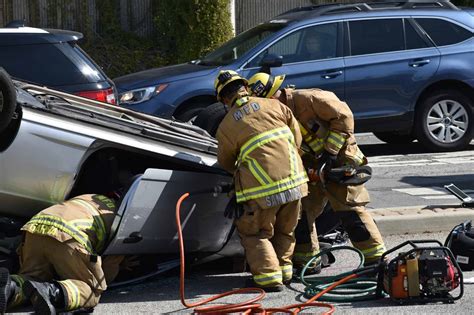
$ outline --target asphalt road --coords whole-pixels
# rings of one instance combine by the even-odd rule
[[[148,282],[124,288],[113,289],[105,293],[95,313],[100,314],[174,313],[189,313],[193,311],[185,308],[180,304],[179,289],[179,279],[175,271],[168,273]],[[474,284],[466,284],[465,288],[464,297],[452,304],[446,304],[438,303],[422,305],[399,305],[389,299],[385,299],[366,302],[342,303],[336,304],[336,314],[446,314],[469,314],[474,313],[474,305],[472,301],[474,297]],[[231,273],[232,265],[229,261],[224,260],[193,268],[187,273],[186,286],[186,298],[193,302],[206,297],[242,286],[249,273]],[[302,295],[303,285],[299,283],[293,283],[281,293],[268,293],[263,302],[264,307],[275,307],[305,301]],[[388,248],[392,247],[406,240],[419,239],[437,239],[444,242],[445,233],[430,234],[390,236],[384,238]],[[357,264],[355,256],[347,255],[340,259],[342,265],[326,268],[324,272],[330,273],[335,271],[349,268]],[[226,303],[234,303],[246,297],[241,295],[224,298]],[[474,276],[474,272],[468,272],[463,275],[468,278]],[[322,313],[321,309],[312,309],[312,313]],[[457,296],[458,291],[454,291],[452,295]]]
[[[367,208],[377,209],[390,207],[436,205],[459,205],[460,201],[444,189],[444,185],[454,183],[468,193],[474,196],[474,140],[467,150],[457,152],[439,153],[426,152],[417,142],[403,145],[389,145],[378,140],[371,134],[356,134],[362,151],[366,154],[373,169],[373,177],[367,184],[372,201]]]

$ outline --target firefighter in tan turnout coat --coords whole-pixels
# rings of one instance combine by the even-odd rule
[[[117,275],[122,256],[108,256],[103,261],[99,254],[104,249],[116,211],[116,201],[103,195],[94,195],[90,194],[75,197],[60,204],[54,205],[38,213],[23,226],[24,240],[19,249],[20,267],[18,274],[9,276],[7,269],[0,269],[0,312],[5,312],[6,307],[10,308],[31,301],[37,314],[54,314],[56,309],[66,311],[80,309],[90,309],[97,305],[102,292],[106,290],[107,282],[112,280]]]
[[[301,206],[300,199],[307,195],[307,176],[298,152],[301,141],[301,136],[298,124],[290,110],[277,100],[248,97],[246,81],[233,71],[221,71],[215,82],[218,99],[231,108],[219,126],[216,136],[218,140],[218,161],[223,168],[234,175],[234,180],[237,202],[243,204],[244,211],[242,216],[235,221],[253,278],[247,285],[260,287],[268,291],[281,291],[283,282],[290,281],[292,277],[292,255],[295,243],[294,232],[298,219]]]
[[[357,145],[354,133],[354,121],[352,112],[346,103],[340,101],[334,93],[317,89],[309,89],[297,90],[290,88],[278,90],[284,80],[284,76],[273,77],[265,73],[256,73],[249,81],[249,85],[254,95],[271,98],[276,98],[289,107],[300,124],[305,150],[311,158],[308,164],[304,158],[306,168],[317,169],[324,164],[326,170],[344,165],[348,165],[356,167],[367,164],[367,160]],[[302,200],[304,216],[297,228],[297,242],[293,260],[296,266],[302,267],[313,256],[319,252],[319,247],[315,225],[315,220],[321,213],[325,205],[328,201],[340,219],[354,246],[363,252],[367,265],[377,261],[385,250],[384,244],[380,233],[371,216],[365,209],[365,205],[370,201],[368,193],[364,185],[347,185],[331,182],[327,182],[324,187],[321,181],[314,181],[309,184],[309,195]],[[307,230],[306,236],[300,237],[300,230]],[[301,224],[308,224],[309,231]]]

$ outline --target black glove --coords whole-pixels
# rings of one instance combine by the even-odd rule
[[[224,216],[230,219],[237,219],[241,217],[244,211],[243,206],[243,205],[236,202],[236,199],[235,194],[230,200],[224,212]]]
[[[319,177],[323,176],[324,175],[320,173],[327,173],[334,167],[337,157],[336,155],[331,155],[328,151],[324,150],[320,157],[318,158],[317,165],[316,169]]]

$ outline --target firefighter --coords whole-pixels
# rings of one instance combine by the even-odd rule
[[[24,239],[18,250],[20,258],[20,268],[18,274],[11,276],[6,268],[0,268],[0,313],[4,313],[8,309],[31,301],[37,314],[55,314],[56,310],[70,311],[75,310],[90,310],[98,304],[100,296],[107,286],[107,282],[112,281],[118,273],[123,256],[108,256],[103,259],[99,255],[106,245],[116,210],[117,198],[110,198],[103,195],[92,194],[78,196],[60,204],[54,205],[40,212],[31,218],[22,228],[24,232]]]
[[[294,230],[297,224],[301,206],[300,199],[307,195],[307,183],[308,179],[298,152],[302,140],[298,124],[291,111],[277,100],[248,97],[247,81],[232,70],[221,71],[215,81],[215,87],[218,99],[230,108],[218,128],[216,136],[218,143],[218,161],[223,168],[234,175],[234,183],[237,202],[243,206],[243,214],[235,221],[253,278],[245,285],[262,288],[267,292],[281,291],[284,283],[291,281],[293,269],[291,258],[295,245]]]
[[[354,121],[352,112],[346,103],[339,100],[334,93],[318,89],[306,89],[296,90],[292,88],[279,89],[284,79],[284,75],[273,77],[266,73],[257,73],[249,79],[249,85],[252,94],[257,96],[278,99],[291,109],[299,123],[303,138],[304,147],[309,154],[310,159],[302,158],[311,173],[322,168],[326,172],[332,168],[346,165],[357,167],[368,164],[367,160],[357,145],[354,133]],[[385,248],[381,235],[370,214],[366,211],[365,206],[369,201],[369,195],[364,185],[348,185],[332,182],[311,181],[309,188],[309,195],[302,200],[303,215],[296,230],[296,244],[293,262],[297,268],[304,266],[309,259],[319,252],[319,246],[315,224],[315,220],[321,213],[328,201],[340,219],[351,240],[352,245],[363,252],[366,264],[376,263],[384,252]],[[320,262],[315,261],[312,272],[320,272]]]

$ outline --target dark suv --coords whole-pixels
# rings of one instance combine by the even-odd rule
[[[474,99],[474,8],[458,8],[449,2],[398,1],[349,4],[336,4],[302,7],[286,12],[239,35],[201,59],[185,64],[149,70],[115,79],[123,105],[138,110],[166,117],[174,116],[181,120],[194,119],[201,109],[215,102],[213,82],[220,69],[233,69],[246,78],[261,70],[262,66],[271,67],[272,75],[286,74],[286,84],[292,84],[299,88],[320,88],[333,91],[351,107],[356,119],[356,132],[371,131],[382,140],[391,143],[408,142],[417,139],[431,150],[458,150],[466,147],[472,139],[474,123],[473,109]],[[205,128],[210,130],[209,119],[199,119],[196,123],[205,121]],[[220,107],[215,105],[206,110],[213,112]]]
[[[12,77],[23,81],[27,81],[104,102],[116,104],[116,90],[114,84],[84,51],[77,45],[77,41],[84,36],[80,33],[71,31],[25,27],[20,22],[12,22],[4,28],[0,28],[0,64]]]

